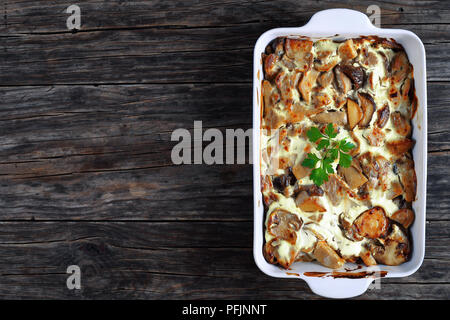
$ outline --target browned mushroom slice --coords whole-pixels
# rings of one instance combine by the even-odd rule
[[[278,56],[274,54],[271,54],[267,55],[263,55],[264,63],[264,69],[266,77],[270,79],[273,78],[280,69],[280,67],[278,64],[279,60],[279,56]]]
[[[343,233],[346,238],[352,241],[360,241],[364,239],[364,238],[357,233],[355,227],[354,229],[353,224],[348,221],[344,216],[345,215],[341,213],[339,216],[339,225]]]
[[[414,161],[405,156],[398,160],[397,159],[396,165],[398,169],[399,178],[404,190],[404,198],[407,202],[411,202],[415,200],[416,194],[417,184],[417,180],[414,168]]]
[[[314,258],[320,263],[324,266],[329,268],[336,269],[341,268],[345,264],[345,260],[338,255],[328,244],[326,241],[318,241],[315,247],[313,254]]]
[[[273,107],[279,100],[280,96],[277,89],[268,81],[264,79],[262,86],[263,95],[264,103],[264,108],[268,109]]]
[[[377,127],[375,127],[372,129],[367,133],[364,136],[367,140],[370,146],[380,146],[382,145],[384,141],[385,135],[381,129]]]
[[[339,55],[343,60],[350,60],[356,57],[357,56],[357,52],[354,46],[352,39],[349,39],[340,45],[338,49]]]
[[[405,227],[407,229],[413,223],[415,216],[413,210],[406,208],[396,211],[393,215],[392,213],[391,219],[399,223]]]
[[[321,73],[317,80],[319,84],[322,88],[326,88],[328,86],[333,82],[334,78],[334,73],[330,70],[331,71],[323,72]]]
[[[281,60],[281,64],[283,64],[289,71],[293,71],[296,68],[295,61],[287,57],[287,55],[283,55]]]
[[[407,261],[410,255],[411,249],[409,240],[407,235],[398,224],[392,223],[392,230],[387,237],[387,238],[372,245],[371,247],[371,251],[374,257],[377,262],[382,264],[394,266],[401,264]]]
[[[343,72],[341,67],[337,66],[334,70],[336,83],[338,88],[343,95],[345,96],[352,88],[352,84],[350,78]]]
[[[394,112],[391,116],[392,124],[393,122],[394,129],[397,133],[405,137],[409,137],[411,134],[411,126],[408,120],[399,112]]]
[[[298,80],[300,76],[300,73],[292,73],[290,74],[283,71],[279,72],[275,79],[276,84],[278,88],[280,91],[282,99],[285,105],[288,106],[292,105],[293,101],[294,93],[294,89],[297,85]]]
[[[309,104],[311,101],[311,93],[312,89],[316,82],[317,76],[318,78],[319,72],[313,68],[305,73],[304,74],[300,82],[298,87],[301,94],[304,100]]]
[[[315,122],[316,123],[327,124],[331,123],[339,126],[343,126],[347,124],[347,116],[345,112],[341,111],[326,111],[311,117],[311,120]]]
[[[391,103],[391,104],[395,110],[400,104],[401,100],[401,96],[396,86],[394,85],[393,85],[389,88],[388,97],[388,98]]]
[[[311,173],[312,169],[307,167],[302,166],[302,161],[299,161],[292,169],[292,171],[296,178],[299,180],[307,176]]]
[[[405,52],[403,51],[397,53],[392,60],[390,68],[391,68],[392,80],[396,83],[398,84],[403,82],[407,76],[410,70],[410,65],[407,57]]]
[[[363,85],[365,76],[363,68],[359,66],[354,66],[350,64],[346,64],[346,65],[341,66],[341,71],[350,78],[353,83],[355,90],[360,89]]]
[[[350,99],[347,99],[347,114],[349,125],[352,131],[355,127],[361,120],[363,116],[363,113],[359,105],[354,101]]]
[[[390,163],[387,159],[380,155],[373,156],[369,151],[357,157],[361,165],[363,172],[368,179],[368,186],[371,188],[378,188],[379,186],[383,186],[383,190],[387,189],[386,181],[390,167]]]
[[[347,197],[347,192],[349,189],[346,185],[346,183],[338,176],[334,174],[333,174],[328,177],[330,179],[322,185],[322,188],[325,192],[328,198],[330,199],[331,203],[335,206],[339,205],[343,199]]]
[[[280,241],[276,238],[266,243],[264,247],[263,254],[265,258],[269,263],[273,264],[277,263],[284,268],[288,269],[295,260],[298,254],[298,250],[293,246],[289,246],[287,256],[285,250],[280,251]]]
[[[324,92],[320,92],[318,93],[313,95],[313,103],[315,108],[320,108],[324,106],[329,105],[332,101],[328,95]]]
[[[390,112],[389,105],[386,103],[382,108],[377,111],[378,116],[377,121],[377,125],[379,128],[383,128],[387,123],[389,119]]]
[[[265,109],[264,112],[264,117],[263,115],[264,120],[265,128],[272,129],[276,129],[278,128],[285,123],[285,119],[284,115],[277,110],[277,108],[270,108],[269,110]]]
[[[392,141],[386,143],[386,146],[389,152],[393,155],[397,157],[400,157],[412,149],[415,143],[413,140],[406,138],[404,139]]]
[[[353,131],[351,131],[350,134],[354,143],[357,146],[351,150],[350,153],[351,156],[355,156],[359,154],[360,152],[360,146],[361,144],[359,139]]]
[[[411,79],[410,78],[406,78],[402,86],[401,87],[401,92],[403,100],[408,101],[409,101],[410,95],[411,90],[414,84],[413,84]]]
[[[304,191],[310,196],[323,196],[324,192],[321,188],[314,184],[309,184],[311,185],[299,185],[297,189],[298,192],[302,192]]]
[[[344,179],[352,190],[358,188],[368,181],[367,179],[362,173],[356,166],[351,166],[347,168],[340,166],[339,167],[338,172]],[[353,160],[356,161],[356,159]]]
[[[361,250],[360,257],[361,259],[366,266],[372,266],[377,265],[377,263],[375,259],[372,255],[370,251],[363,250],[362,252]]]
[[[322,63],[317,62],[314,64],[314,68],[319,71],[323,72],[327,72],[330,71],[338,64],[339,60],[337,56],[332,58],[331,58],[326,62],[320,62]]]
[[[313,46],[313,42],[309,40],[290,39],[288,38],[285,42],[285,49],[286,55],[290,58],[295,60],[299,66],[299,71],[305,71],[309,69],[311,65],[313,60],[313,56],[311,52]]]
[[[272,212],[268,218],[267,225],[267,229],[270,234],[278,238],[286,241],[292,244],[296,244],[297,236],[296,231],[300,230],[302,224],[302,220],[298,216],[287,211],[282,209],[277,208]]]
[[[401,50],[404,48],[393,39],[381,38],[377,38],[375,44],[378,47],[387,48],[385,49]]]
[[[354,220],[353,225],[357,233],[362,236],[368,238],[372,239],[379,238],[385,235],[389,228],[389,221],[387,217],[383,208],[379,207],[375,207],[365,211],[359,216]]]
[[[378,64],[378,60],[377,55],[373,52],[368,52],[366,56],[362,59],[362,63],[366,66],[373,67],[377,65]]]
[[[362,128],[367,127],[370,123],[372,119],[372,117],[376,109],[376,105],[374,99],[367,93],[358,93],[358,96],[360,101],[360,105],[362,109],[363,113],[363,117],[361,121],[359,123],[359,127]]]
[[[391,185],[387,192],[387,199],[391,200],[403,194],[403,189],[400,183],[396,181],[392,181]]]
[[[319,202],[317,198],[313,197],[310,197],[306,191],[301,191],[297,196],[295,201],[297,206],[303,211],[306,212],[325,212],[326,210]]]

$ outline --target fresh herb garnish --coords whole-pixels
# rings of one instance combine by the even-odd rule
[[[347,142],[345,138],[339,141],[333,139],[337,137],[338,132],[334,130],[333,124],[328,124],[323,133],[317,128],[315,127],[310,128],[307,132],[308,139],[312,142],[317,144],[316,149],[321,153],[320,157],[313,153],[308,153],[302,164],[304,166],[313,169],[310,174],[310,178],[317,186],[321,186],[326,181],[328,181],[328,175],[334,173],[332,163],[339,158],[339,165],[343,167],[350,167],[353,158],[347,153],[356,146],[352,142]],[[316,168],[318,162],[319,166]]]

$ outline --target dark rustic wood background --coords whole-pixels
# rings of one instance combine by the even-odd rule
[[[172,165],[170,134],[176,128],[192,129],[194,120],[202,120],[205,128],[251,128],[252,50],[259,35],[273,27],[302,26],[317,11],[329,8],[351,8],[364,12],[370,4],[380,5],[382,27],[407,29],[417,33],[426,46],[428,81],[429,153],[426,257],[420,271],[405,279],[382,279],[382,289],[370,291],[357,299],[448,299],[450,294],[449,212],[450,136],[450,3],[446,1],[314,1],[310,0],[258,1],[223,0],[219,1],[122,1],[92,0],[88,1],[0,0],[0,298],[45,298],[242,299],[318,299],[302,280],[280,280],[267,277],[257,269],[252,257],[252,174],[250,165]],[[81,7],[81,31],[74,33],[67,30],[65,9],[74,2]],[[82,272],[82,289],[71,291],[66,288],[66,267],[72,264],[80,265]]]

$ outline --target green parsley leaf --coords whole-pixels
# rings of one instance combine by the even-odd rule
[[[329,123],[331,124],[328,124],[325,130],[325,134],[329,137],[331,138],[335,138],[337,135],[337,131],[334,130],[334,128],[333,124]]]
[[[348,154],[341,152],[340,151],[339,161],[339,165],[346,168],[351,166],[352,161],[352,157]]]
[[[322,150],[329,147],[330,143],[330,140],[323,138],[325,139],[321,139],[317,146],[318,151],[319,150]]]
[[[347,142],[345,138],[339,141],[332,141],[336,137],[338,133],[334,128],[333,124],[329,123],[326,127],[323,134],[318,128],[313,127],[308,130],[307,135],[310,141],[316,143],[317,145],[316,149],[321,152],[322,159],[313,153],[308,153],[302,164],[304,166],[313,169],[310,174],[310,178],[317,186],[321,186],[326,181],[328,181],[328,175],[334,173],[333,163],[339,158],[338,164],[343,167],[350,167],[353,158],[347,153],[356,146],[352,142]],[[316,168],[318,163],[321,164]]]
[[[311,142],[315,142],[321,138],[322,138],[326,137],[321,133],[319,129],[315,127],[313,127],[308,130],[307,135],[309,139]]]
[[[320,159],[316,155],[312,153],[308,153],[306,158],[303,160],[302,165],[303,166],[311,168],[315,168],[315,167],[317,163]]]
[[[352,143],[350,142],[347,142],[344,138],[342,141],[341,139],[339,146],[340,150],[344,152],[348,152],[356,146]]]
[[[313,169],[310,175],[310,179],[318,186],[320,186],[325,182],[323,181],[328,181],[328,175],[325,171],[324,169],[320,168],[315,168],[317,169]]]

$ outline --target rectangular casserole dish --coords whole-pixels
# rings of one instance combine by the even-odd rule
[[[396,29],[383,29],[374,27],[370,22],[367,16],[357,11],[345,9],[331,9],[317,12],[304,27],[296,28],[279,28],[270,30],[261,35],[254,48],[253,90],[253,150],[254,214],[254,258],[257,265],[264,273],[270,276],[280,278],[299,278],[305,280],[313,292],[324,297],[339,298],[348,298],[363,294],[376,277],[404,277],[413,274],[421,265],[424,257],[425,247],[425,229],[427,146],[427,110],[425,49],[420,39],[411,31]],[[263,256],[264,234],[264,211],[261,191],[260,166],[260,129],[262,106],[262,99],[261,84],[264,76],[261,56],[269,42],[278,37],[307,37],[313,40],[324,38],[343,40],[361,36],[375,36],[394,39],[403,46],[414,69],[414,75],[416,94],[418,101],[418,108],[416,114],[412,120],[413,130],[413,138],[416,142],[413,153],[417,178],[417,195],[413,205],[416,216],[415,221],[411,228],[411,234],[413,246],[411,259],[407,262],[398,266],[391,266],[379,265],[375,267],[362,267],[355,273],[343,269],[338,271],[345,272],[348,276],[333,277],[332,270],[313,262],[298,262],[293,264],[290,271],[268,263]]]

